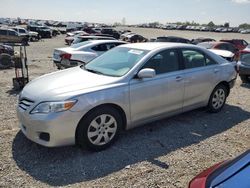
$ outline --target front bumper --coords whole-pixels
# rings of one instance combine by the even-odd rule
[[[19,107],[17,107],[17,115],[20,123],[20,127],[24,135],[29,139],[41,145],[49,147],[55,147],[60,146],[71,145],[75,144],[75,133],[78,123],[82,117],[82,113],[80,112],[65,111],[63,112],[47,114],[29,114],[29,112],[25,111]],[[46,139],[43,135],[47,135]]]

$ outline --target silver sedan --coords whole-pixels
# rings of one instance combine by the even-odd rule
[[[93,150],[101,150],[111,145],[118,137],[120,132],[125,129],[130,129],[148,122],[205,106],[211,112],[219,112],[223,107],[236,78],[236,72],[233,64],[205,49],[196,46],[174,43],[139,43],[123,45],[115,48],[98,57],[85,66],[80,66],[42,76],[32,81],[24,88],[19,97],[19,103],[17,107],[17,113],[22,131],[27,138],[39,144],[50,147],[68,145],[77,143]]]

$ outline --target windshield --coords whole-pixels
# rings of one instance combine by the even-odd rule
[[[75,44],[74,44],[69,47],[74,48],[76,48],[74,49],[79,48],[91,43],[91,41],[84,41],[86,42],[82,42]]]
[[[107,52],[93,60],[85,66],[85,69],[89,71],[110,76],[115,76],[119,77],[124,75],[138,62],[149,52],[145,50],[143,50],[134,49],[123,47],[117,47]]]

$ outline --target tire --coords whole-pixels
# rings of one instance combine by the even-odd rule
[[[76,141],[80,146],[84,148],[86,147],[91,150],[94,151],[99,151],[105,149],[115,142],[121,130],[122,124],[122,118],[118,111],[117,110],[113,108],[108,106],[104,106],[104,107],[97,108],[91,111],[84,117],[82,119],[79,123],[76,133]]]
[[[0,54],[0,69],[7,69],[11,67],[13,67],[13,63],[10,55],[5,53],[1,53],[3,54]]]
[[[240,75],[240,77],[242,81],[242,83],[250,83],[250,79],[248,75]]]
[[[221,84],[217,86],[216,86],[212,93],[210,97],[209,102],[207,107],[209,112],[214,113],[218,113],[216,112],[222,111],[220,110],[224,107],[228,93],[229,92],[227,88],[223,85]]]

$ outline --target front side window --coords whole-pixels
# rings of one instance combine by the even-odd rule
[[[202,53],[195,50],[182,50],[182,53],[185,66],[186,69],[201,67],[206,66],[207,63],[206,60],[205,56]]]
[[[0,30],[0,35],[7,35],[7,30]]]
[[[176,71],[180,70],[179,69],[179,67],[178,54],[176,50],[166,50],[159,53],[154,56],[149,60],[146,63],[143,67],[144,68],[150,68],[154,69],[157,75],[160,74]]]
[[[109,76],[114,76],[119,77],[124,75],[132,69],[148,52],[147,50],[135,49],[124,47],[118,47],[108,51],[102,55],[96,58],[90,62],[84,67],[82,68],[88,71],[93,72],[97,74],[101,74]]]

